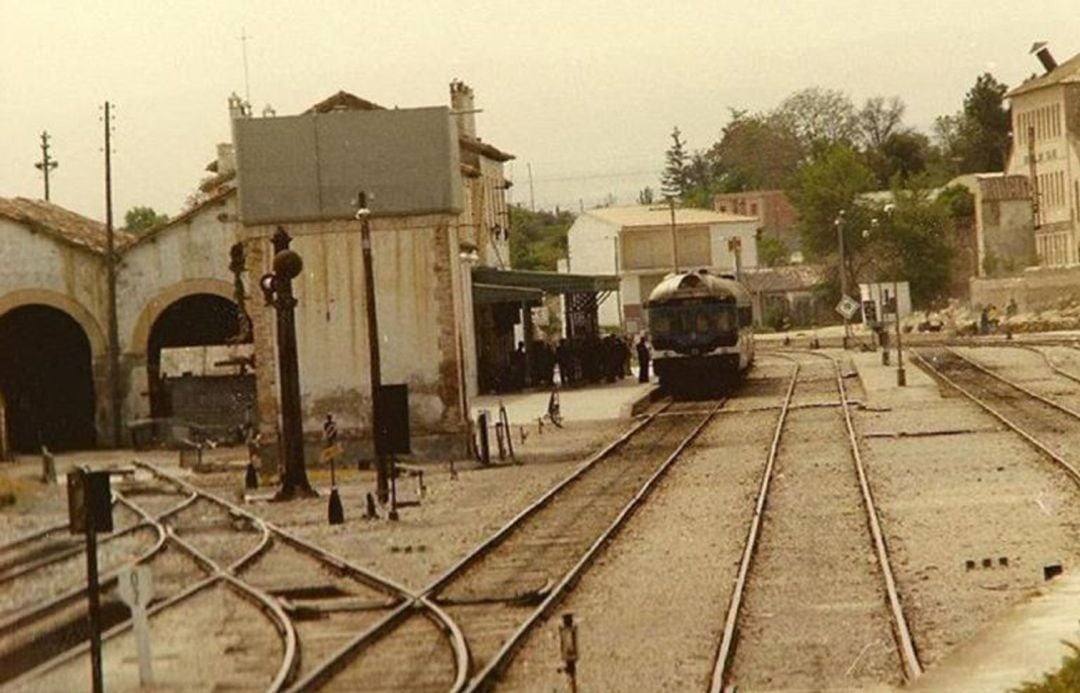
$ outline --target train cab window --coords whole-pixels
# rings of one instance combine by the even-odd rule
[[[710,331],[711,327],[709,317],[706,313],[702,312],[696,316],[696,324],[695,328],[698,333],[706,333]]]
[[[731,332],[734,328],[734,315],[731,308],[726,306],[721,308],[715,315],[716,321],[716,330],[719,332]]]

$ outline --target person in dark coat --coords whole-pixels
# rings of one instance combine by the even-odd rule
[[[647,383],[650,379],[650,374],[649,372],[651,357],[650,351],[647,340],[647,336],[643,335],[638,342],[636,349],[637,353],[639,368],[639,383]]]
[[[555,360],[558,366],[562,386],[568,386],[573,382],[572,363],[572,357],[569,346],[565,339],[560,339],[555,351]]]

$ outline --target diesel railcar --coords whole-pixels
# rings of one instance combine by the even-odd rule
[[[651,293],[646,304],[649,330],[652,340],[654,368],[663,389],[675,392],[718,388],[736,380],[752,365],[754,354],[753,325],[751,296],[744,286],[729,276],[719,276],[701,271],[669,274]]]

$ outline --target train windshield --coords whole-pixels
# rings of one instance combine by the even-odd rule
[[[672,335],[708,335],[733,332],[737,330],[736,310],[734,305],[713,303],[678,303],[651,307],[649,311],[649,326],[654,338]]]

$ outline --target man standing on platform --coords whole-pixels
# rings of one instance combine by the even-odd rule
[[[639,367],[639,383],[645,383],[649,382],[650,376],[649,370],[651,357],[646,335],[642,335],[639,340],[636,348]]]

